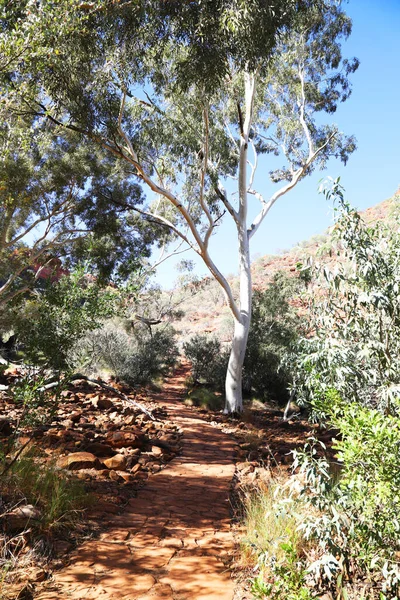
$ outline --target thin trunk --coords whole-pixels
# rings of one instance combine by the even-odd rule
[[[243,408],[242,385],[242,371],[246,350],[251,317],[252,293],[252,287],[250,263],[249,243],[246,228],[243,227],[242,235],[239,236],[240,258],[240,321],[235,319],[234,324],[234,332],[230,356],[227,371],[225,386],[226,401],[224,413],[232,413],[240,413]]]

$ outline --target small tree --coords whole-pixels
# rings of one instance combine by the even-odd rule
[[[280,8],[263,3],[217,3],[203,8],[197,2],[185,9],[166,8],[161,14],[149,7],[143,11],[131,9],[128,2],[113,8],[111,3],[94,2],[90,20],[58,40],[58,54],[51,56],[51,65],[43,70],[43,56],[18,66],[19,76],[26,80],[33,71],[43,90],[43,100],[30,104],[36,118],[48,119],[60,129],[77,131],[114,157],[116,170],[136,179],[156,198],[144,209],[122,198],[110,198],[110,202],[141,214],[146,221],[162,226],[182,240],[199,255],[223,290],[235,324],[231,352],[226,379],[226,412],[236,412],[242,410],[242,371],[251,317],[252,287],[250,265],[250,241],[275,202],[292,189],[317,166],[324,168],[330,156],[337,156],[345,162],[355,147],[353,138],[345,138],[334,125],[321,125],[315,116],[322,111],[333,113],[339,103],[349,97],[348,75],[358,67],[357,61],[342,60],[340,39],[349,35],[352,24],[336,2],[306,4],[293,25],[294,2],[281,3]],[[233,219],[237,232],[240,286],[239,300],[235,299],[230,286],[210,254],[210,240],[225,213]],[[279,186],[270,198],[265,198],[256,187],[255,176],[262,153],[282,156],[286,165],[271,172],[271,179]],[[259,202],[259,213],[252,223],[247,220],[250,197]],[[228,176],[236,179],[237,189],[230,199],[225,189]],[[199,70],[196,79],[189,66],[192,55],[196,57]],[[212,63],[207,48],[216,50],[216,68],[207,69]],[[39,19],[48,19],[51,11],[48,7]],[[28,27],[33,21],[29,15],[25,21]],[[160,28],[160,15],[165,27]],[[131,33],[134,25],[138,36]]]
[[[305,400],[318,404],[322,393],[331,388],[335,388],[343,399],[388,413],[399,414],[400,372],[399,366],[400,352],[400,304],[399,300],[400,278],[400,245],[398,209],[393,215],[390,223],[379,222],[368,226],[362,218],[344,199],[341,185],[336,181],[326,195],[339,203],[339,215],[333,234],[338,260],[334,270],[324,265],[315,267],[313,287],[314,295],[311,329],[316,334],[303,340],[295,358],[298,363],[299,393]]]

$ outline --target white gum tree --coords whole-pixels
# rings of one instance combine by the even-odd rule
[[[289,192],[315,168],[324,168],[330,156],[340,157],[344,162],[355,148],[354,138],[343,136],[335,125],[317,125],[316,113],[323,111],[333,114],[339,102],[349,97],[348,75],[358,67],[357,61],[342,60],[339,39],[350,34],[350,21],[337,7],[333,6],[326,13],[315,12],[313,19],[281,39],[267,69],[233,70],[224,90],[207,95],[192,87],[182,94],[164,84],[162,98],[149,95],[144,102],[123,92],[118,123],[121,146],[102,140],[103,144],[118,157],[130,163],[140,179],[155,194],[156,200],[140,213],[148,219],[164,225],[198,254],[223,289],[234,323],[234,332],[226,379],[226,413],[242,411],[242,371],[251,319],[252,291],[250,244],[268,213],[277,200]],[[210,250],[210,241],[224,215],[233,220],[237,233],[237,250],[239,270],[239,297],[235,298],[229,282],[221,272]],[[283,158],[284,167],[270,172],[271,180],[277,184],[276,191],[268,198],[256,186],[256,175],[262,154],[272,154]],[[254,220],[248,220],[249,204],[256,202],[260,208]],[[140,121],[147,124],[135,135],[130,129],[131,123]],[[226,190],[227,178],[234,178],[236,190],[229,196]],[[173,77],[166,67],[166,77]]]
[[[221,85],[208,87],[200,76],[198,83],[191,79],[186,86],[178,85],[176,76],[189,48],[176,43],[164,47],[162,57],[156,52],[148,54],[143,69],[139,70],[135,56],[125,52],[126,39],[104,49],[104,36],[97,37],[98,50],[87,65],[61,50],[62,68],[70,74],[61,94],[50,76],[50,85],[43,84],[43,101],[32,104],[37,118],[48,119],[60,136],[66,127],[96,143],[115,159],[115,175],[138,182],[152,197],[146,206],[138,206],[128,197],[109,200],[140,214],[147,221],[163,227],[197,253],[222,288],[234,322],[234,332],[226,380],[226,413],[242,411],[242,370],[251,319],[252,295],[250,244],[273,205],[316,168],[324,168],[329,158],[335,156],[345,162],[355,147],[354,139],[343,135],[335,125],[322,123],[321,113],[334,113],[339,103],[347,99],[350,93],[348,77],[358,66],[357,60],[342,59],[341,43],[351,32],[351,23],[336,0],[327,0],[305,13],[289,31],[283,29],[273,52],[266,58],[247,62],[231,60]],[[217,231],[223,217],[232,219],[236,227],[240,290],[237,299],[210,250],[210,239]],[[271,170],[270,176],[277,189],[268,197],[257,186],[257,170],[260,164],[265,168],[269,156],[281,157],[283,168]],[[258,214],[251,222],[249,215],[249,204],[258,204]],[[229,195],[227,181],[234,180],[235,191]],[[253,42],[250,36],[245,42],[250,46]]]

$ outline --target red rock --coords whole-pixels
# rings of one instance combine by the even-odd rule
[[[144,444],[145,438],[143,434],[140,430],[136,428],[132,428],[131,430],[121,431],[111,431],[107,434],[106,439],[107,442],[111,447],[116,448],[130,447],[137,448],[141,447]]]
[[[22,531],[28,527],[32,522],[37,521],[42,517],[42,513],[36,508],[32,505],[27,505],[18,507],[8,513],[5,517],[5,527],[6,531],[15,532]]]
[[[90,468],[96,468],[99,466],[99,462],[96,456],[88,452],[77,452],[68,455],[64,457],[60,457],[57,462],[57,466],[67,469],[72,470],[76,470]]]
[[[120,476],[118,474],[115,470],[110,470],[109,473],[109,478],[114,481],[118,481],[120,480]]]
[[[91,453],[98,457],[109,457],[114,456],[115,452],[109,445],[98,442],[91,442],[93,443],[88,443],[86,446],[86,451]]]
[[[161,448],[157,446],[152,446],[151,451],[155,456],[161,456],[163,452]]]
[[[108,459],[104,460],[103,459],[103,463],[107,468],[117,470],[124,470],[126,466],[126,459],[123,455],[119,454],[118,454]]]
[[[94,406],[100,410],[107,410],[115,406],[114,405],[113,403],[110,399],[102,397],[97,396],[91,400],[93,405]]]

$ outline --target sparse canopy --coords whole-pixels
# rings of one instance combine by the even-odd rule
[[[21,61],[14,51],[3,79],[14,92],[5,99],[10,111],[21,105],[35,120],[50,123],[59,137],[71,131],[103,151],[126,186],[139,182],[149,194],[146,206],[138,205],[135,198],[109,195],[109,204],[141,215],[146,222],[163,228],[196,251],[223,289],[236,325],[226,384],[227,411],[241,411],[241,374],[251,316],[251,280],[249,242],[274,203],[317,167],[324,168],[331,155],[346,161],[355,146],[354,138],[347,138],[334,126],[321,124],[320,112],[333,113],[350,92],[348,75],[358,67],[357,61],[342,60],[341,41],[350,33],[351,23],[337,2],[281,2],[278,7],[269,2],[192,2],[188,3],[102,2],[82,3],[72,0],[67,7],[59,36],[54,38],[54,8],[51,3],[25,4],[20,29],[42,37],[40,49]],[[210,253],[210,239],[226,213],[232,218],[237,231],[241,297],[237,300]],[[272,181],[278,184],[275,192],[267,198],[257,184],[257,168],[262,155],[280,155],[283,167],[271,171]],[[259,202],[259,212],[253,222],[248,222],[248,201]],[[226,191],[228,177],[236,181],[237,188],[230,198]],[[21,36],[15,28],[10,38]]]

